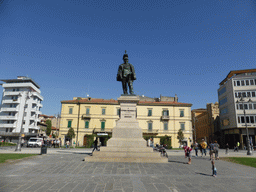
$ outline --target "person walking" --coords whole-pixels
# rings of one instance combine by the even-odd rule
[[[213,145],[213,151],[215,154],[215,159],[218,160],[219,160],[219,147],[220,147],[218,143],[217,142],[216,140]]]
[[[94,142],[94,147],[92,151],[92,155],[95,149],[98,150],[98,139],[96,138]]]
[[[228,142],[225,146],[226,152],[227,156],[229,152],[229,145]]]
[[[240,142],[237,142],[237,153],[240,147]]]
[[[215,165],[214,159],[213,158],[211,162],[212,164],[212,176],[215,177],[217,176],[217,169]]]
[[[210,160],[212,160],[214,151],[214,144],[211,142],[208,147],[209,150]]]
[[[204,153],[205,155],[206,157],[206,151],[207,145],[205,141],[204,140],[203,138],[202,141],[201,145],[202,149],[202,157]]]
[[[73,145],[73,149],[75,149],[75,144],[76,144],[74,140]]]
[[[201,144],[198,144],[198,147],[200,151],[202,157],[203,154],[202,149],[202,148]]]
[[[198,144],[195,140],[194,148],[195,152],[195,156],[198,157]]]
[[[66,143],[66,148],[69,148],[69,145],[70,143],[68,139]]]

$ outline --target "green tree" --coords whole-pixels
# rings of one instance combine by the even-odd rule
[[[71,128],[73,127],[69,128],[67,135],[68,138],[71,139],[75,137],[75,132],[73,128]]]
[[[178,134],[177,139],[179,140],[180,146],[183,139],[184,141],[184,135],[182,130],[180,129],[178,132]]]
[[[51,120],[47,119],[49,120],[46,120],[46,124],[47,126],[46,130],[46,134],[48,137],[51,133],[51,131],[52,125]]]

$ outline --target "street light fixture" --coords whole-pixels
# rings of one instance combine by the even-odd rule
[[[240,100],[237,100],[236,103],[242,103],[243,108],[244,118],[246,128],[247,136],[247,155],[252,155],[252,152],[250,144],[249,135],[247,124],[246,114],[245,109],[244,102],[246,102],[245,100],[244,99],[243,95],[241,95]],[[249,102],[249,103],[253,101],[249,98],[249,100],[247,102]]]

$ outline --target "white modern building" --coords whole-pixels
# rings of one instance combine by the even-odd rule
[[[2,80],[0,81],[6,82],[2,84],[3,88],[3,92],[1,105],[0,112],[0,136],[4,137],[8,137],[10,140],[13,139],[19,135],[20,131],[27,136],[36,136],[40,129],[37,123],[39,120],[38,116],[41,112],[42,104],[43,98],[41,95],[40,87],[33,79],[26,77],[22,76],[18,76],[17,79],[12,79]]]
[[[249,69],[247,70],[241,70],[231,71],[227,76],[219,85],[218,93],[220,117],[220,128],[222,132],[223,136],[223,141],[226,145],[227,142],[232,147],[238,142],[240,142],[242,147],[246,144],[246,135],[247,137],[245,121],[247,122],[248,132],[249,130],[249,136],[252,140],[255,147],[256,123],[256,69]],[[240,101],[242,95],[244,102]],[[246,115],[244,118],[244,108]]]

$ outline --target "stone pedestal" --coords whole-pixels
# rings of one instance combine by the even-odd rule
[[[151,147],[147,147],[147,143],[143,138],[143,134],[138,122],[136,119],[136,107],[139,100],[139,96],[121,96],[118,100],[120,105],[121,111],[121,116],[113,130],[112,134],[112,138],[107,141],[107,147],[101,147],[101,151],[95,151],[91,157],[86,157],[84,161],[119,162],[129,162],[166,163],[169,161],[166,157],[161,157],[159,152],[153,152],[153,149]]]

